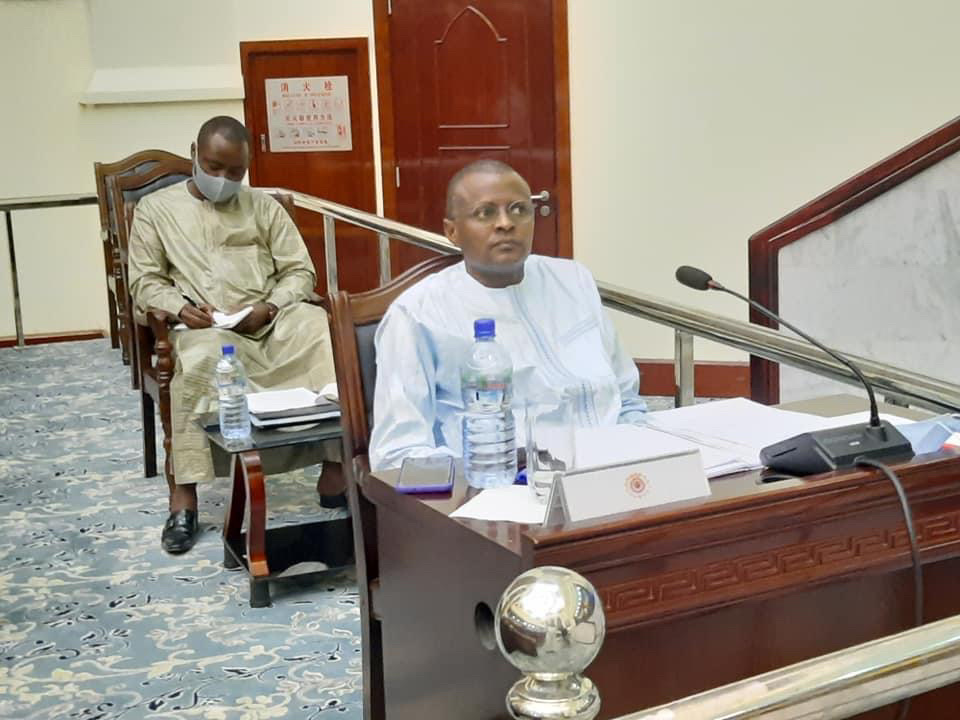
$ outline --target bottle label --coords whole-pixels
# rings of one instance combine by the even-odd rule
[[[510,383],[502,379],[494,380],[476,379],[468,385],[468,396],[472,401],[484,406],[500,406],[506,402],[510,402]]]
[[[484,405],[499,405],[502,403],[504,390],[503,387],[489,386],[483,389],[476,389],[475,396],[477,402]]]

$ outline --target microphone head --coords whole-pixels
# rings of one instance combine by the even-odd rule
[[[712,278],[709,274],[702,270],[694,267],[684,265],[679,267],[676,271],[676,279],[682,284],[696,290],[708,290],[711,286]]]

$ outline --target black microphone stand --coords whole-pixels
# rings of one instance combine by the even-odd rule
[[[702,270],[685,266],[678,269],[677,278],[683,285],[700,290],[719,290],[744,301],[763,315],[786,327],[851,370],[867,391],[870,407],[870,420],[868,425],[853,425],[805,433],[763,448],[760,454],[761,461],[772,470],[795,475],[809,475],[854,466],[861,458],[913,457],[912,445],[890,422],[881,421],[872,385],[854,363],[755,301],[718,283]]]
[[[759,303],[750,298],[730,289],[711,279],[708,283],[708,287],[731,295],[746,302],[754,309],[775,322],[784,326],[799,336],[835,359],[851,370],[865,388],[868,395],[870,410],[870,419],[869,423],[871,427],[880,427],[882,424],[879,417],[878,407],[872,385],[854,363],[774,313]]]

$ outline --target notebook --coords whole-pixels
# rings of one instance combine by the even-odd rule
[[[295,422],[315,421],[341,416],[335,386],[326,387],[318,393],[306,388],[298,388],[250,393],[246,395],[252,423],[259,427]]]

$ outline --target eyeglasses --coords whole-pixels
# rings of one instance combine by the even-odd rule
[[[532,220],[534,216],[534,208],[533,204],[527,201],[516,201],[506,206],[505,210],[508,218],[515,222],[526,222]],[[502,206],[499,206],[493,203],[483,203],[474,208],[469,212],[468,217],[475,221],[488,224],[493,222],[499,217]]]

